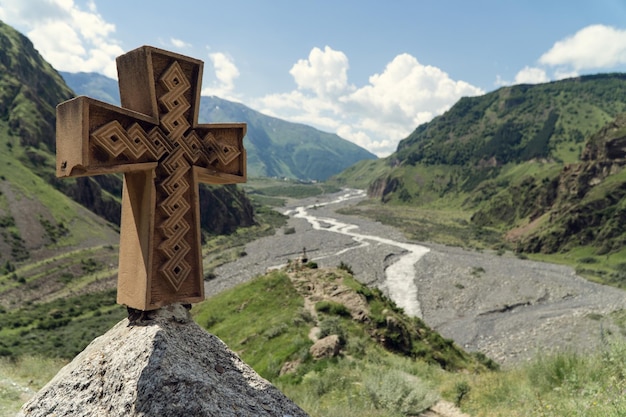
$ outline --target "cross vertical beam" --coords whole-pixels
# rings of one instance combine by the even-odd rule
[[[242,123],[214,124],[197,124],[203,63],[198,60],[152,47],[143,46],[117,58],[120,93],[122,108],[85,97],[78,97],[57,106],[57,177],[71,177],[115,173],[124,173],[117,302],[136,309],[150,310],[176,302],[193,303],[204,299],[199,217],[198,186],[200,182],[214,184],[242,183],[246,181],[246,157],[243,141],[247,126]]]

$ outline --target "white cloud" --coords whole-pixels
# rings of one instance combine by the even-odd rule
[[[344,53],[326,46],[323,51],[316,47],[311,50],[308,59],[301,59],[294,65],[290,71],[299,89],[308,89],[313,91],[317,95],[321,97],[331,96],[335,97],[342,93],[348,88],[347,81],[348,59]]]
[[[496,80],[494,83],[495,86],[499,87],[508,86],[512,84],[511,82],[502,78],[500,74],[496,75]]]
[[[215,78],[209,85],[202,90],[202,95],[213,95],[228,99],[236,100],[233,94],[235,80],[239,77],[240,73],[234,62],[233,58],[224,53],[218,52],[208,54],[213,65]],[[207,76],[207,72],[205,68],[205,77]],[[203,85],[207,85],[206,81]]]
[[[524,83],[533,84],[580,76],[580,71],[607,70],[614,69],[618,66],[626,64],[626,30],[622,30],[612,27],[598,24],[585,27],[574,34],[554,43],[552,47],[539,58],[536,66],[526,66],[516,74],[514,82],[510,83],[504,80],[498,75],[495,82],[495,86],[501,86]]]
[[[327,46],[322,50],[314,47],[307,60],[299,60],[290,71],[299,89],[288,93],[267,95],[252,104],[264,113],[277,115],[288,120],[304,123],[332,132],[361,146],[380,156],[385,156],[395,151],[398,141],[405,137],[419,125],[446,111],[461,97],[483,94],[482,90],[463,81],[452,80],[448,74],[436,67],[423,65],[410,55],[402,54],[395,57],[380,74],[373,74],[366,85],[357,87],[348,82],[347,72],[349,65],[346,55]]]
[[[181,49],[187,49],[191,47],[192,46],[191,44],[179,39],[175,38],[171,38],[170,40],[170,44],[176,48]]]
[[[540,57],[539,62],[543,64],[555,67],[560,66],[567,66],[577,71],[595,69],[606,69],[621,65],[626,64],[626,31],[603,25],[591,25],[580,30],[574,35],[555,43],[551,49]]]
[[[545,70],[537,67],[532,67],[526,66],[516,74],[515,79],[515,84],[536,84],[548,82],[549,80]]]
[[[87,10],[83,10],[71,0],[3,0],[0,6],[0,19],[12,25],[26,34],[44,58],[58,70],[74,72],[84,71],[91,72],[100,72],[110,77],[117,78],[115,58],[124,52],[117,41],[112,37],[115,31],[115,26],[105,21],[97,11],[94,1],[90,1],[87,6]]]

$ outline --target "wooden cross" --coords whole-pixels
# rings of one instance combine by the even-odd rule
[[[57,177],[72,177],[112,173],[124,173],[117,302],[139,310],[152,310],[174,302],[189,303],[202,301],[204,297],[199,218],[198,182],[216,184],[239,183],[246,181],[246,156],[242,141],[246,131],[246,124],[197,124],[203,62],[195,59],[147,46],[143,46],[117,58],[119,85],[122,108],[82,96],[60,104],[57,109]]]

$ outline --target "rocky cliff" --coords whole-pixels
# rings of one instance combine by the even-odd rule
[[[572,248],[581,245],[592,245],[598,248],[598,255],[622,249],[626,241],[626,173],[624,169],[626,162],[626,115],[621,115],[600,130],[588,140],[582,153],[580,162],[566,165],[556,177],[545,177],[541,179],[529,179],[527,189],[509,189],[512,202],[516,194],[519,198],[520,207],[524,207],[528,212],[530,224],[525,226],[522,233],[510,233],[522,251],[552,253]],[[490,213],[478,212],[474,217],[475,222],[488,217],[496,218],[497,204]],[[500,206],[500,215],[506,211]]]

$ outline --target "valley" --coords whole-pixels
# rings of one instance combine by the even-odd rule
[[[337,211],[357,204],[365,198],[363,193],[339,193],[289,201],[281,211],[290,215],[288,223],[275,234],[247,244],[240,258],[215,269],[215,278],[206,283],[207,297],[304,256],[323,267],[349,266],[358,280],[381,289],[409,314],[419,316],[429,325],[467,350],[481,352],[504,366],[512,366],[550,352],[576,351],[587,352],[598,348],[610,337],[623,337],[617,318],[626,307],[626,297],[623,290],[590,282],[581,277],[570,267],[518,258],[511,253],[471,250],[425,242],[409,242],[399,230],[359,216],[341,214]],[[411,261],[413,278],[402,278],[392,270],[405,257]]]

